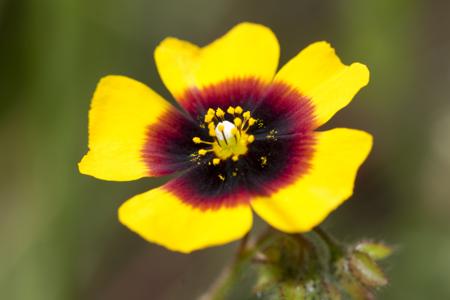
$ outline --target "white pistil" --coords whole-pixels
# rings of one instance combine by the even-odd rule
[[[208,145],[209,147],[199,149],[196,154],[198,157],[205,156],[210,152],[214,152],[215,156],[212,160],[207,163],[210,165],[219,165],[222,161],[230,159],[234,161],[238,161],[240,156],[247,153],[248,145],[255,141],[255,137],[247,132],[250,127],[256,123],[256,120],[251,117],[250,111],[244,111],[240,106],[232,107],[227,108],[226,112],[219,107],[215,110],[210,108],[204,116],[204,123],[199,127],[206,128],[212,141],[206,141],[196,136],[192,138],[193,143]],[[225,119],[227,112],[231,117],[230,121]]]
[[[236,143],[236,139],[235,137],[237,130],[236,126],[232,123],[228,121],[219,122],[215,129],[216,136],[220,143],[221,141],[225,142],[227,145],[231,145]]]

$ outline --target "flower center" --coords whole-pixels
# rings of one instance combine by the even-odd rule
[[[208,131],[212,141],[204,141],[197,137],[193,137],[193,142],[197,144],[204,144],[209,145],[209,148],[203,148],[197,151],[197,155],[204,156],[211,151],[215,156],[212,161],[214,165],[218,165],[221,161],[230,158],[234,161],[238,160],[240,156],[246,154],[248,150],[248,145],[254,141],[255,137],[247,133],[248,129],[257,121],[251,117],[250,111],[243,112],[243,109],[239,106],[235,107],[229,107],[227,110],[227,115],[220,107],[215,110],[210,108],[204,116],[204,122]]]

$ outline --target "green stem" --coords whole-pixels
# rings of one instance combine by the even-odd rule
[[[241,259],[236,260],[235,263],[226,269],[219,278],[217,282],[212,286],[212,290],[205,296],[201,299],[208,300],[224,300],[231,289],[235,286],[238,281],[246,263],[243,259],[239,258]]]
[[[303,234],[294,234],[294,236],[299,243],[301,247],[301,251],[303,251],[303,263],[305,267],[305,273],[312,277],[315,274],[320,270],[320,266],[318,254],[316,245],[309,239]]]
[[[345,255],[345,252],[343,247],[326,231],[322,228],[320,227],[316,227],[315,226],[314,231],[322,240],[327,246],[330,254],[330,258],[331,262],[332,263],[339,259],[340,258]]]
[[[263,248],[266,243],[271,240],[274,232],[271,228],[262,233],[255,244],[250,249],[247,245],[249,236],[247,235],[242,238],[237,250],[234,260],[222,273],[206,294],[200,300],[222,300],[226,299],[230,292],[238,283],[241,278],[243,271],[251,264],[256,252]],[[342,246],[338,244],[333,237],[320,227],[316,227],[314,231],[320,238],[327,247],[330,254],[330,263],[333,264],[334,262],[345,254]],[[307,268],[308,274],[313,274],[317,271],[319,267],[317,263],[317,254],[315,245],[303,235],[299,234],[292,234],[291,236],[296,239],[301,246],[302,251],[306,251],[303,255],[310,255],[310,264]]]
[[[249,233],[247,233],[241,240],[238,247],[236,255],[236,259],[238,259],[241,257],[245,256],[247,250],[247,246],[249,238]]]
[[[232,289],[240,279],[243,272],[251,263],[257,251],[266,245],[267,242],[273,234],[273,230],[269,227],[258,238],[254,246],[249,249],[248,244],[249,234],[247,234],[242,238],[237,250],[234,260],[221,274],[216,282],[212,285],[207,293],[200,298],[200,300],[224,300]]]
[[[224,270],[215,283],[213,284],[208,292],[199,299],[204,300],[224,300],[229,292],[236,284],[238,282],[243,271],[249,262],[251,257],[253,256],[253,251],[249,251],[247,248],[249,234],[246,234],[241,240],[237,250],[236,255],[232,264],[226,268]]]

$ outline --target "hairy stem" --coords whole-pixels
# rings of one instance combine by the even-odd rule
[[[327,246],[330,254],[330,258],[332,264],[334,262],[337,260],[345,254],[344,248],[326,231],[322,228],[318,226],[314,228],[314,232],[318,235]]]
[[[241,240],[236,253],[233,263],[224,269],[221,274],[218,278],[213,284],[210,288],[208,292],[203,295],[199,300],[221,300],[225,299],[228,293],[235,285],[238,282],[244,268],[249,262],[249,260],[253,255],[253,251],[248,251],[247,247],[249,235],[248,232]]]

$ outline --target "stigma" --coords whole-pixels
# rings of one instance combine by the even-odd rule
[[[251,117],[250,111],[244,111],[240,106],[234,107],[229,106],[226,112],[220,108],[215,109],[209,108],[204,117],[204,122],[208,131],[211,141],[205,141],[196,136],[192,139],[194,143],[208,145],[208,147],[199,149],[197,153],[200,156],[205,156],[209,153],[213,153],[212,164],[217,165],[223,161],[229,159],[234,161],[238,161],[239,157],[246,154],[249,146],[256,138],[247,132],[251,126],[255,124],[256,120]]]
[[[217,137],[218,142],[223,146],[231,145],[236,143],[237,141],[237,135],[238,131],[236,126],[232,123],[226,120],[222,122],[219,122],[215,128],[215,133]]]

